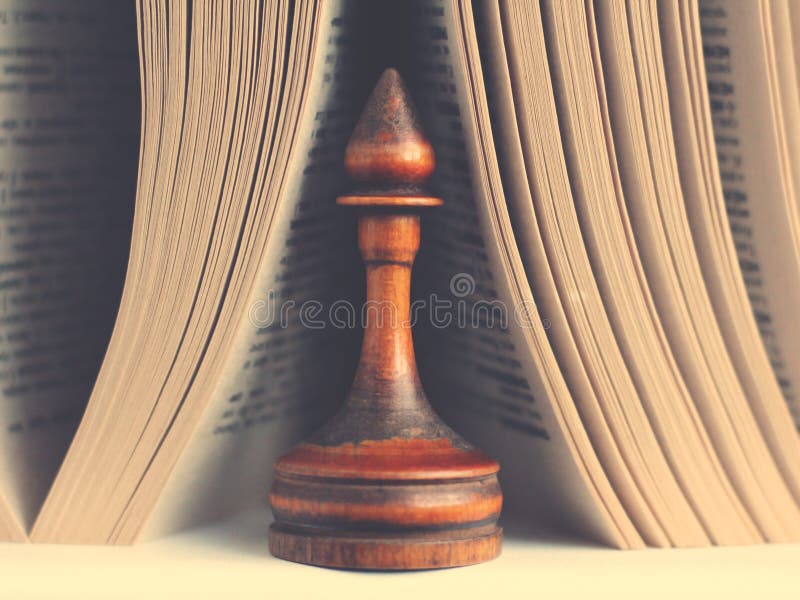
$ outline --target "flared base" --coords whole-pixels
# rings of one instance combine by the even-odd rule
[[[297,562],[338,568],[394,570],[443,568],[472,564],[492,559],[499,554],[503,534],[497,526],[503,496],[497,478],[498,464],[479,451],[449,439],[415,439],[392,438],[335,446],[302,444],[277,461],[269,497],[275,521],[270,531],[270,551],[277,557]]]

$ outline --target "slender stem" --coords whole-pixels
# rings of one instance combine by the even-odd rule
[[[363,312],[365,328],[360,361],[353,386],[352,401],[375,402],[380,390],[386,401],[381,402],[392,408],[412,408],[424,397],[416,368],[410,317],[410,290],[412,265],[419,245],[420,226],[418,216],[409,214],[366,213],[359,220],[359,246],[366,265],[367,283],[367,298]],[[387,396],[387,385],[390,392]]]

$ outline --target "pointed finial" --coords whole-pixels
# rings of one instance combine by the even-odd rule
[[[421,186],[434,170],[435,162],[433,149],[423,132],[409,94],[397,70],[390,68],[385,70],[369,98],[347,146],[345,154],[345,168],[352,179],[368,189],[381,189],[410,194],[418,194]]]

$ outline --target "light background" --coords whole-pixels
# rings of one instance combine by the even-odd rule
[[[335,598],[389,600],[465,599],[554,598],[622,598],[683,600],[689,598],[800,598],[800,544],[682,550],[620,551],[588,546],[575,541],[545,539],[512,531],[506,540],[502,557],[492,562],[465,568],[409,573],[362,573],[303,566],[274,559],[267,553],[267,515],[264,511],[226,523],[131,547],[86,547],[0,544],[0,600],[52,599],[227,599],[271,598],[328,600]]]

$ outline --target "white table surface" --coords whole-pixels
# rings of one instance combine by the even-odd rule
[[[264,512],[131,547],[50,546],[25,544],[0,544],[0,600],[51,599],[135,599],[273,598],[326,600],[333,598],[401,599],[405,600],[482,598],[488,600],[503,598],[668,598],[680,600],[687,598],[800,598],[800,545],[770,545],[747,547],[622,552],[564,540],[551,541],[519,533],[507,526],[503,556],[489,563],[465,568],[409,573],[364,573],[309,567],[277,560],[268,555],[266,543],[268,515]]]

